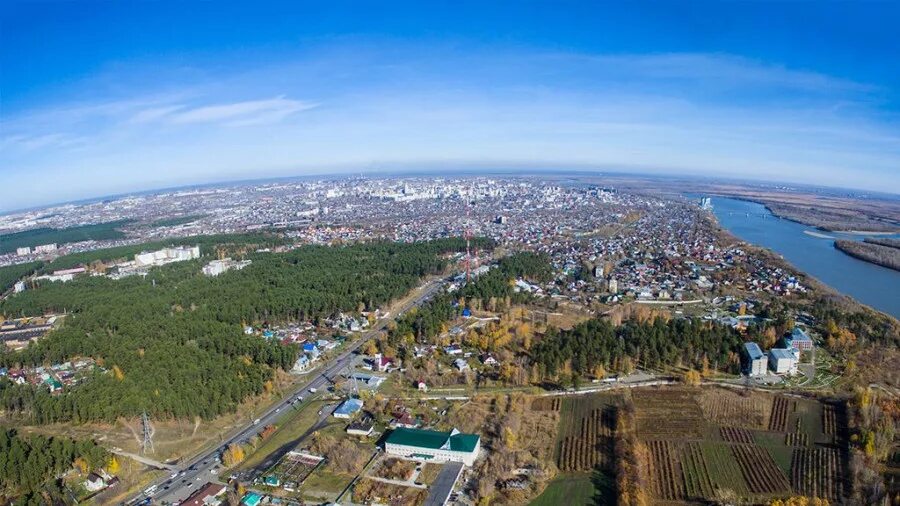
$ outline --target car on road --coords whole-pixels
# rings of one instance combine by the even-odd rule
[[[253,423],[255,424],[253,425],[255,425],[259,424],[261,419],[260,418],[256,418],[258,419],[255,419]]]
[[[317,392],[317,388],[314,387],[310,387],[309,390],[310,393],[315,393]]]

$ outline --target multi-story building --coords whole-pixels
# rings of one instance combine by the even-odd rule
[[[397,428],[392,431],[385,441],[385,450],[388,454],[410,459],[460,462],[467,466],[472,466],[480,453],[480,436],[476,434],[466,434],[454,429],[450,432],[405,428]]]

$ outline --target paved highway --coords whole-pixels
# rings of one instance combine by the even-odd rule
[[[280,401],[272,406],[255,420],[238,430],[216,447],[191,460],[177,471],[153,483],[139,495],[126,502],[126,504],[174,504],[185,499],[199,487],[210,481],[216,482],[220,467],[219,457],[229,444],[247,440],[267,425],[273,423],[299,400],[300,396],[309,393],[310,389],[318,390],[329,386],[334,378],[349,366],[352,360],[352,354],[366,342],[375,337],[378,332],[386,327],[389,321],[413,307],[421,304],[430,298],[442,285],[443,280],[436,278],[418,289],[419,293],[398,308],[396,313],[380,320],[356,341],[345,348],[339,355],[328,362],[325,368]],[[227,481],[227,477],[221,477],[222,481]]]

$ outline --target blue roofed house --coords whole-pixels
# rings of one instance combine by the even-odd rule
[[[261,494],[254,492],[248,492],[241,500],[241,504],[247,506],[258,506],[262,501],[263,497]]]
[[[744,370],[747,375],[752,377],[765,375],[767,371],[767,357],[762,351],[757,343],[753,342],[744,342],[745,365]]]
[[[305,342],[303,345],[303,352],[309,354],[311,359],[315,360],[319,357],[320,353],[318,348],[315,343]]]
[[[307,355],[303,354],[300,354],[297,359],[291,371],[294,373],[298,373],[306,370],[309,366],[311,362]]]
[[[800,351],[809,351],[813,349],[814,345],[812,338],[808,334],[808,333],[801,328],[795,326],[791,332],[790,338],[786,339],[791,347]]]
[[[361,410],[363,406],[363,401],[359,399],[349,398],[339,405],[332,414],[334,417],[339,418],[348,419]]]

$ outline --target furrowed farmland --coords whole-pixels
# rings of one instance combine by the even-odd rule
[[[556,459],[561,472],[615,471],[620,456],[615,451],[621,413],[633,413],[633,429],[646,475],[644,479],[653,504],[706,504],[732,496],[741,503],[754,504],[795,495],[827,499],[833,504],[840,503],[849,491],[847,483],[847,428],[843,405],[799,397],[721,388],[655,387],[609,394],[536,399],[533,409],[559,411],[560,417]]]
[[[595,468],[608,469],[611,464],[611,449],[613,433],[615,429],[615,408],[622,403],[618,396],[591,396],[583,398],[568,398],[554,405],[560,412],[560,428],[557,445],[557,467],[562,471],[589,471]]]

